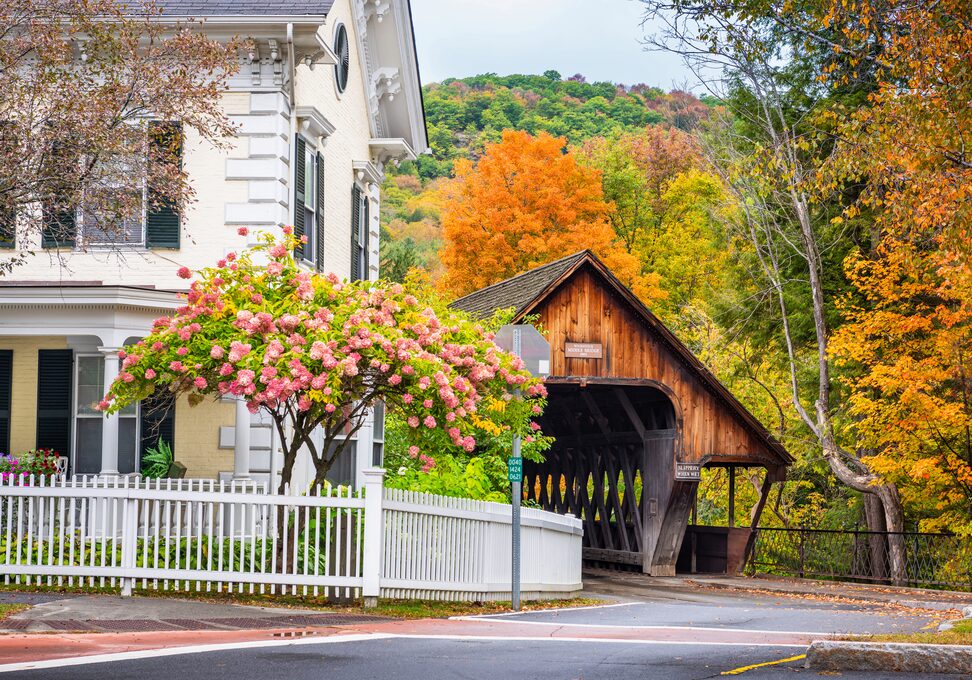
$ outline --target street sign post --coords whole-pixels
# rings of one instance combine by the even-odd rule
[[[544,377],[549,374],[550,354],[549,344],[533,326],[525,324],[512,324],[501,327],[494,337],[494,342],[503,349],[519,356],[524,362],[528,371],[536,377]],[[512,517],[512,559],[511,592],[512,610],[520,611],[520,541],[521,537],[520,524],[523,473],[520,436],[513,436],[511,457],[508,461],[508,478],[511,483]],[[515,392],[519,397],[519,389]]]

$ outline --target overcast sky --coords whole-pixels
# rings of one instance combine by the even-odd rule
[[[642,4],[636,0],[411,0],[421,75],[425,83],[489,72],[501,74],[520,73],[538,74],[550,69],[558,70],[564,77],[580,72],[590,81],[603,80],[627,84],[643,82],[666,90],[693,80],[678,58],[672,55],[645,51],[640,41],[656,29],[652,26],[642,27]]]

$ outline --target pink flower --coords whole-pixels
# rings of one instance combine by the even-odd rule
[[[207,387],[207,382],[205,378],[200,376],[194,379],[194,383],[195,387],[199,389],[203,389]]]
[[[416,458],[419,454],[419,447],[414,445],[413,445],[408,448],[408,454],[412,459]]]
[[[189,268],[185,266],[178,269],[177,274],[180,278],[185,279],[191,279],[192,274]]]
[[[417,416],[410,416],[407,420],[408,425],[413,428],[417,428],[421,422]]]
[[[230,345],[229,360],[231,362],[236,362],[251,352],[252,346],[247,343],[241,343],[237,341],[232,341]]]
[[[388,383],[393,386],[400,384],[402,380],[401,376],[398,374],[392,374],[388,379]]]
[[[293,227],[291,226],[285,226],[281,229],[283,233],[288,236],[293,234]]]
[[[135,378],[133,374],[126,372],[122,372],[118,377],[124,382],[128,383],[133,382]]]
[[[423,423],[426,427],[430,429],[436,427],[436,422],[433,416],[429,415],[424,419]]]
[[[245,387],[252,384],[255,377],[254,371],[246,369],[238,371],[237,380],[238,384]]]
[[[187,355],[189,351],[187,347],[179,347],[176,352],[178,356],[183,356]]]
[[[249,232],[248,228],[244,226],[240,226],[237,231],[238,235],[243,236],[248,236]]]
[[[405,394],[404,396],[403,394],[403,402],[406,404],[411,404],[414,400],[414,399],[413,395],[409,394]]]
[[[285,257],[287,253],[287,249],[285,245],[278,243],[271,247],[268,251],[271,256],[276,258],[280,258]]]
[[[145,378],[150,380],[155,378],[156,376],[156,372],[152,369],[147,369],[145,372]]]
[[[269,274],[273,276],[277,276],[281,274],[283,270],[283,265],[279,262],[272,262],[267,265],[267,270]]]
[[[183,365],[181,361],[172,361],[169,365],[169,369],[175,372],[182,372],[184,369]]]
[[[218,345],[214,345],[210,350],[210,354],[211,358],[218,360],[223,358],[225,351],[222,347]]]
[[[538,431],[540,430],[540,426],[538,423],[531,421],[530,426],[533,431]]]
[[[163,350],[164,346],[162,342],[157,341],[152,344],[151,348],[152,350],[157,352]]]
[[[234,369],[232,365],[228,363],[223,363],[218,373],[222,376],[226,376],[232,374]]]
[[[336,405],[328,403],[330,404],[326,404],[325,409],[325,411],[329,413],[333,413],[336,409]]]
[[[258,304],[262,303],[264,299],[262,295],[258,293],[253,293],[255,294],[252,294],[250,299],[254,304]]]
[[[427,399],[423,401],[423,407],[427,409],[428,409],[432,408],[433,402],[431,399]]]
[[[106,400],[102,400],[98,403],[97,408],[98,409],[96,410],[103,411],[107,410],[110,406],[110,402]]]

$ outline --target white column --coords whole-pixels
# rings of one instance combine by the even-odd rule
[[[368,412],[366,423],[361,426],[356,434],[355,451],[355,460],[354,483],[356,488],[360,488],[364,487],[366,480],[364,476],[364,471],[373,466],[373,428],[372,423],[373,413]]]
[[[235,404],[234,449],[234,479],[250,479],[250,467],[251,415],[247,407],[245,399],[238,397]]]
[[[364,543],[363,550],[363,580],[362,593],[365,608],[372,608],[377,606],[380,589],[381,571],[383,560],[383,478],[386,470],[379,468],[369,468],[362,471],[365,481]]]
[[[119,418],[117,414],[103,414],[102,433],[102,460],[100,475],[118,475],[119,423]],[[119,372],[120,361],[118,354],[120,347],[99,347],[99,351],[103,353],[104,357],[103,391],[106,395]]]

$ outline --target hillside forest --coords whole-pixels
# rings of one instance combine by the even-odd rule
[[[654,38],[654,47],[682,54],[702,77],[692,91],[588,81],[581,75],[483,75],[428,84],[424,93],[431,152],[390,171],[382,191],[382,276],[423,287],[446,301],[556,258],[590,247],[678,335],[797,458],[786,484],[775,489],[763,517],[763,525],[972,532],[972,274],[970,252],[972,160],[965,141],[972,132],[971,8],[960,0],[876,3],[871,0],[646,0],[645,11],[668,21],[669,30]],[[390,467],[428,490],[497,499],[507,491],[501,455],[439,461],[421,483],[407,456],[394,457],[396,421],[389,419]],[[725,523],[728,478],[715,471],[704,477],[699,500],[700,523]],[[737,476],[737,522],[745,523],[764,473]]]

